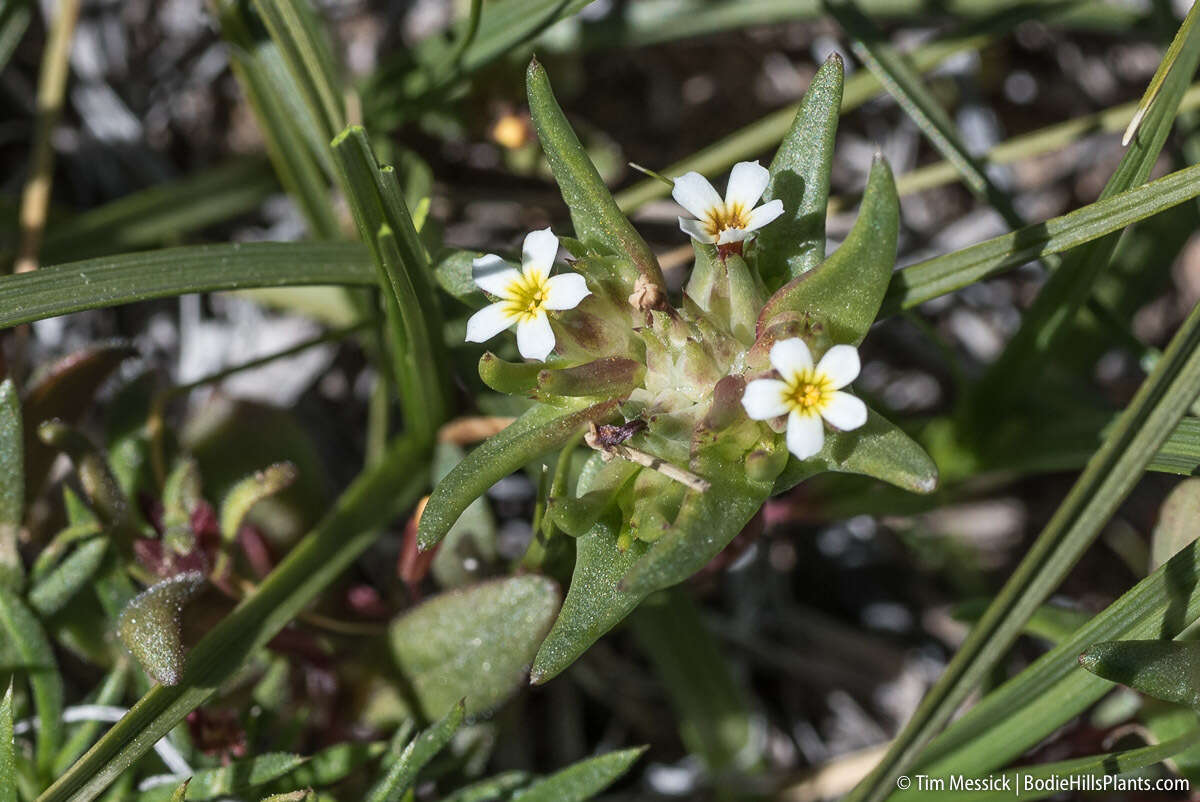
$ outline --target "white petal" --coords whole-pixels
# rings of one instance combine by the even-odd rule
[[[776,199],[752,210],[748,218],[746,229],[748,231],[753,231],[761,228],[783,214],[784,210],[782,200]]]
[[[799,459],[807,459],[817,454],[823,446],[824,430],[820,417],[813,415],[803,416],[793,411],[789,416],[787,427],[787,445],[790,452]]]
[[[547,285],[547,296],[544,302],[545,308],[552,310],[563,310],[575,308],[585,297],[591,294],[587,286],[584,276],[576,273],[565,273],[549,278]]]
[[[484,342],[513,325],[516,320],[505,312],[506,302],[497,302],[483,308],[472,315],[467,322],[466,342]]]
[[[533,318],[521,321],[517,326],[517,343],[520,354],[527,359],[542,361],[552,352],[555,346],[555,337],[545,311],[536,314]]]
[[[817,366],[817,372],[826,376],[836,390],[848,385],[858,377],[861,367],[857,349],[849,345],[842,344],[831,347],[823,356]]]
[[[810,370],[813,365],[811,353],[804,341],[799,338],[790,338],[775,343],[771,349],[769,357],[772,365],[786,381],[796,374]]]
[[[754,232],[748,229],[734,228],[726,228],[721,230],[718,242],[721,245],[748,240],[754,236]]]
[[[508,297],[509,288],[513,282],[521,280],[521,273],[515,266],[495,254],[489,254],[472,261],[472,277],[477,286],[495,296],[503,298]]]
[[[752,209],[761,197],[769,182],[770,176],[769,170],[761,166],[758,162],[742,162],[735,164],[731,172],[724,201],[729,208],[739,204],[745,209]]]
[[[709,216],[710,211],[721,205],[721,197],[709,182],[700,174],[693,171],[674,179],[672,197],[691,214],[698,218],[703,219]]]
[[[833,426],[839,430],[846,431],[857,429],[866,422],[868,414],[867,407],[862,400],[848,393],[839,391],[833,394],[832,398],[821,410],[821,416]]]
[[[788,408],[783,399],[787,386],[784,382],[772,379],[758,379],[747,383],[742,399],[742,404],[748,416],[754,420],[766,420],[787,414]]]
[[[706,231],[703,223],[698,220],[684,218],[680,217],[679,220],[680,229],[697,241],[706,244],[713,244],[714,240]]]
[[[529,276],[531,267],[535,269],[543,276],[548,276],[557,255],[559,244],[558,238],[553,234],[550,228],[530,232],[524,239],[522,253],[522,271]]]

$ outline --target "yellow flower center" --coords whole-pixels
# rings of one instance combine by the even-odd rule
[[[704,222],[705,230],[707,234],[715,239],[719,237],[720,233],[727,229],[745,229],[749,224],[749,213],[742,204],[738,203],[728,206],[722,203],[713,208],[709,213]]]
[[[508,289],[506,301],[505,314],[522,322],[532,319],[541,311],[549,293],[549,277],[534,273],[530,275],[523,275],[521,279],[514,280]]]
[[[784,393],[784,404],[792,411],[805,416],[818,414],[829,403],[835,391],[830,381],[823,375],[818,375],[813,369],[795,374],[790,381],[786,381],[786,389]]]

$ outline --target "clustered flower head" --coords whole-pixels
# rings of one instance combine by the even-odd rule
[[[867,421],[867,406],[858,398],[842,390],[859,375],[860,361],[856,347],[843,344],[831,346],[816,364],[807,344],[797,336],[774,343],[768,359],[778,378],[759,378],[747,383],[741,402],[750,420],[770,421],[779,432],[785,420],[787,448],[797,459],[808,459],[821,452],[827,424],[840,431],[856,430]],[[575,309],[591,292],[583,275],[573,272],[550,276],[558,248],[558,238],[547,228],[526,235],[520,267],[490,253],[473,261],[473,279],[478,287],[497,300],[468,319],[466,340],[479,343],[515,326],[519,353],[526,359],[543,361],[555,350],[556,338],[547,312]],[[733,167],[724,199],[700,173],[690,172],[674,180],[673,198],[696,218],[679,218],[680,228],[698,243],[717,246],[721,253],[740,252],[742,244],[783,213],[783,204],[778,198],[755,208],[767,187],[771,174],[756,162],[741,162]]]

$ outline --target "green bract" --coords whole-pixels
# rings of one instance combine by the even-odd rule
[[[673,300],[652,251],[617,207],[555,100],[545,69],[535,60],[527,70],[527,90],[535,127],[572,218],[578,240],[567,240],[573,270],[584,276],[592,293],[578,307],[551,315],[557,347],[546,363],[513,364],[489,353],[479,362],[480,377],[493,389],[534,401],[519,421],[468,455],[436,488],[421,518],[419,538],[424,549],[437,544],[468,505],[499,478],[566,445],[570,451],[583,432],[594,452],[548,499],[549,530],[577,538],[574,572],[565,603],[533,666],[533,681],[545,681],[562,670],[651,593],[688,579],[731,542],[770,496],[822,471],[868,474],[914,492],[931,492],[937,484],[936,467],[920,446],[874,411],[859,429],[827,435],[820,453],[802,461],[790,456],[780,433],[747,417],[741,402],[747,381],[770,375],[769,352],[777,341],[800,337],[818,359],[834,344],[860,344],[876,317],[893,272],[898,224],[898,200],[890,169],[881,157],[873,164],[858,220],[845,242],[826,260],[823,224],[843,74],[840,59],[833,57],[819,71],[770,170],[767,199],[782,201],[783,213],[754,237],[720,246],[695,241],[695,263],[681,297]]]

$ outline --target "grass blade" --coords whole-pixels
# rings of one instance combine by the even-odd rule
[[[387,454],[352,483],[326,517],[287,556],[247,599],[203,637],[190,653],[182,682],[176,686],[155,686],[78,761],[38,798],[38,802],[82,802],[96,798],[110,783],[219,688],[257,648],[262,647],[375,540],[380,526],[397,512],[413,502],[424,489],[426,452],[403,438],[392,445]]]
[[[23,417],[19,395],[13,380],[5,378],[0,384],[0,586],[19,593],[24,581],[24,568],[19,552],[19,533],[23,518],[25,495],[25,459]]]
[[[190,293],[266,287],[340,284],[374,286],[376,272],[367,251],[358,243],[308,243],[260,243],[194,246],[99,258],[49,267],[24,275],[0,276],[0,329],[68,313]]]
[[[1119,231],[1123,228],[1200,195],[1200,164],[1175,172],[1155,181],[1093,203],[1065,215],[1041,222],[957,251],[912,265],[895,273],[880,311],[881,316],[894,314],[997,274],[1020,266],[1042,255],[1065,252]]]
[[[0,627],[23,661],[28,667],[30,684],[39,723],[36,740],[36,764],[40,775],[45,779],[50,778],[54,759],[62,737],[61,716],[64,690],[61,676],[58,672],[51,645],[34,614],[15,595],[0,587]]]
[[[367,798],[367,802],[400,802],[415,782],[419,771],[445,747],[463,722],[465,713],[463,702],[459,703],[439,721],[413,739],[390,768],[386,776],[372,789]]]
[[[513,802],[582,802],[601,792],[627,771],[645,751],[644,747],[617,751],[579,762],[563,770],[536,782],[513,796]]]
[[[1142,121],[1162,89],[1169,73],[1179,60],[1200,11],[1200,7],[1193,4],[1167,50],[1138,105],[1137,109],[1122,137],[1122,146],[1128,146],[1137,133]]]
[[[2,699],[0,697],[0,802],[17,802],[17,773],[13,735],[13,688],[11,680]]]
[[[1169,350],[1146,381],[1046,527],[911,719],[878,766],[848,797],[855,802],[883,800],[894,787],[895,778],[912,766],[919,753],[1017,637],[1026,622],[1068,572],[1139,479],[1147,465],[1200,392],[1200,306],[1196,307],[1172,340]]]

